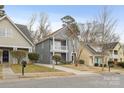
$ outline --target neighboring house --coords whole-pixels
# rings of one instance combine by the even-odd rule
[[[39,62],[41,63],[50,64],[51,64],[52,60],[52,56],[55,54],[60,55],[63,60],[66,61],[72,61],[73,59],[73,49],[71,44],[72,44],[69,38],[68,36],[67,38],[67,31],[65,27],[64,27],[60,29],[55,32],[53,32],[53,33],[49,35],[40,42],[36,44],[36,48],[35,46],[36,51],[40,56]]]
[[[118,42],[112,42],[114,43],[110,43],[106,45],[105,46],[104,48],[109,51],[109,60],[111,60],[115,62],[120,62],[124,61],[124,53],[123,46]]]
[[[101,50],[100,47],[99,47],[95,45],[89,44],[85,44],[87,45],[83,46],[83,50],[81,54],[80,59],[83,59],[84,60],[86,65],[92,66],[96,63],[100,64],[98,65],[102,64]],[[106,44],[105,43],[104,48],[106,51],[106,55],[105,53],[104,60],[105,64],[109,64],[107,63],[110,59],[111,60],[115,62],[120,62],[124,61],[124,54],[122,45],[118,42],[114,42],[112,43]]]
[[[32,52],[34,47],[34,43],[33,45],[32,40],[31,38],[28,30],[26,26],[24,25],[16,24],[6,15],[2,17],[0,17],[0,49],[4,51],[3,52],[1,58],[0,57],[1,63],[7,62],[14,63],[16,63],[17,62],[15,58],[12,57],[11,52],[11,51],[16,50],[14,51],[19,50],[23,50],[27,52],[27,55],[29,53],[28,52]],[[28,55],[26,56],[25,60],[28,61]]]
[[[91,45],[92,44],[85,44],[87,45],[83,46],[83,50],[81,54],[80,59],[84,60],[85,64],[89,66],[94,66],[95,63],[98,63],[98,65],[102,64],[101,50],[100,47]],[[107,60],[107,56],[105,56],[104,58],[105,62]]]

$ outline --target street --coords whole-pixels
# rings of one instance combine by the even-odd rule
[[[3,88],[108,88],[110,87],[115,88],[113,87],[118,88],[124,87],[124,75],[113,73],[109,73],[109,74],[93,75],[79,75],[67,77],[50,78],[38,79],[21,80],[14,81],[4,82],[0,82],[0,87]]]

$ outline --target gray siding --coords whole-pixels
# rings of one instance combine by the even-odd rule
[[[38,61],[39,63],[50,64],[50,40],[48,40],[50,39],[46,40],[43,42],[37,45],[36,46],[36,51],[39,55],[40,57]]]

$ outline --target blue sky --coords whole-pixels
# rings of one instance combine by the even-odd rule
[[[10,16],[13,21],[17,23],[26,24],[27,24],[29,19],[30,19],[31,15],[35,13],[37,14],[40,13],[44,13],[48,14],[50,23],[51,23],[51,27],[53,31],[54,31],[60,28],[62,24],[61,20],[60,20],[63,16],[68,15],[70,15],[75,18],[77,22],[84,23],[85,23],[92,20],[99,14],[103,7],[104,6],[100,6],[90,5],[91,6],[83,5],[73,5],[75,6],[71,5],[66,6],[62,5],[47,5],[49,6],[43,5],[25,5],[27,6],[21,5],[6,5],[5,8],[5,10],[8,16]],[[121,38],[121,42],[124,42],[124,12],[123,13],[124,9],[124,6],[108,6],[110,11],[112,11],[112,15],[111,16],[115,19],[117,19],[117,24],[116,33],[118,33],[119,34]]]

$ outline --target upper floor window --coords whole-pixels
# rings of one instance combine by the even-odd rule
[[[0,28],[0,37],[11,37],[12,35],[12,30],[8,28]]]
[[[118,55],[118,51],[116,50],[114,50],[114,54],[117,55]]]

